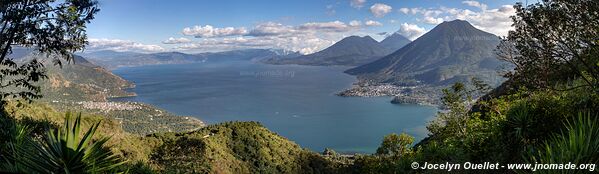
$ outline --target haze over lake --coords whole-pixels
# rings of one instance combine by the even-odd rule
[[[269,65],[245,61],[231,61],[227,62],[165,65],[119,68],[112,72],[135,83],[137,87],[131,90],[139,96],[117,100],[139,101],[155,105],[180,115],[193,115],[209,124],[230,121],[258,121],[271,130],[309,149],[320,152],[327,147],[343,152],[373,153],[379,145],[383,136],[392,133],[406,132],[416,137],[416,143],[426,135],[426,123],[437,113],[434,107],[411,105],[397,105],[389,103],[391,97],[373,97],[369,98],[349,97],[338,97],[335,93],[347,88],[355,81],[355,77],[342,73],[349,67],[325,67],[290,65]]]

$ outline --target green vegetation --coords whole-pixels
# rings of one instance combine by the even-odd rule
[[[81,115],[77,116],[74,121],[71,118],[71,114],[67,113],[65,117],[65,122],[61,129],[55,130],[46,130],[46,134],[42,140],[33,140],[28,137],[30,129],[26,126],[16,124],[11,140],[5,144],[12,153],[7,159],[9,162],[5,164],[5,168],[12,172],[35,173],[98,173],[109,172],[121,165],[120,159],[109,150],[105,149],[104,144],[110,139],[105,137],[92,142],[92,140],[100,122],[93,124],[80,138],[81,130]]]
[[[256,122],[230,122],[207,126],[197,131],[186,133],[165,133],[152,135],[148,138],[155,138],[163,142],[156,149],[151,157],[151,162],[159,167],[161,172],[172,173],[329,173],[336,172],[338,164],[327,160],[315,153],[303,149],[296,144],[268,130]]]
[[[37,103],[27,104],[17,107],[15,102],[9,102],[6,108],[6,112],[0,116],[0,125],[1,127],[0,136],[9,138],[0,140],[0,163],[5,163],[10,157],[8,155],[10,151],[5,148],[8,142],[15,142],[16,138],[9,137],[17,137],[17,132],[23,132],[18,134],[19,135],[30,137],[35,142],[44,142],[45,138],[38,138],[48,134],[48,129],[58,129],[63,125],[63,121],[66,113],[56,111],[49,105]],[[91,129],[94,125],[100,122],[96,129],[94,138],[90,142],[95,142],[99,141],[98,137],[111,137],[105,143],[103,148],[107,148],[126,162],[122,169],[130,168],[132,164],[140,163],[145,160],[147,160],[147,156],[151,153],[151,148],[154,143],[139,136],[130,134],[122,130],[120,125],[116,120],[105,118],[104,116],[83,114],[80,119],[80,129],[87,130]],[[6,167],[0,167],[0,171],[7,171]],[[26,127],[22,129],[16,129],[20,127]]]
[[[298,145],[268,130],[258,123],[252,122],[233,122],[211,125],[192,132],[182,133],[159,133],[142,137],[124,132],[116,121],[103,116],[85,115],[80,118],[81,129],[96,129],[95,137],[111,137],[107,140],[101,139],[87,140],[91,142],[105,142],[104,148],[109,150],[125,162],[115,171],[128,171],[134,173],[190,173],[194,172],[205,173],[254,173],[258,172],[275,173],[339,173],[350,170],[348,163],[343,163],[328,159],[318,154],[302,148]],[[58,121],[65,115],[55,111],[46,105],[38,104],[25,104],[24,109],[18,109],[9,111],[14,117],[4,117],[2,125],[12,122],[26,126],[23,130],[30,130],[25,133],[17,134],[25,137],[34,137],[48,133],[44,127],[58,128],[63,124]],[[9,151],[1,148],[0,161],[5,161],[11,157],[6,156]],[[10,171],[10,167],[0,167],[0,171]],[[16,141],[2,140],[0,144],[4,144]],[[1,166],[8,166],[0,162]],[[9,105],[14,107],[14,103]]]
[[[443,91],[442,105],[448,111],[440,112],[428,126],[429,136],[411,148],[413,155],[405,155],[398,159],[385,159],[379,155],[362,157],[356,161],[355,167],[366,173],[425,173],[441,173],[447,170],[401,170],[411,167],[405,161],[427,162],[432,163],[495,162],[503,164],[514,163],[536,163],[543,164],[552,163],[597,164],[599,160],[599,144],[596,138],[599,133],[599,106],[599,94],[597,88],[599,66],[598,61],[599,35],[595,21],[599,20],[599,2],[588,0],[574,2],[555,0],[542,2],[527,6],[516,4],[517,16],[513,17],[515,28],[502,42],[498,48],[500,58],[516,65],[515,70],[505,74],[509,80],[499,87],[489,92],[485,92],[488,88],[475,80],[472,86],[457,83]],[[585,173],[589,170],[542,170],[538,173]],[[495,171],[491,170],[484,172],[509,173],[530,173],[530,170],[507,171],[503,169]],[[393,143],[392,147],[404,147],[402,141],[388,141]],[[486,94],[476,102],[471,99],[478,93]],[[463,170],[457,172],[474,173],[480,172]]]
[[[595,138],[589,138],[599,136],[599,125],[596,116],[594,118],[590,115],[581,115],[572,122],[567,124],[566,130],[561,133],[554,136],[536,151],[530,151],[528,155],[531,157],[527,162],[534,163],[540,163],[549,164],[553,163],[570,162],[577,164],[591,163],[596,164],[599,162],[599,140]],[[550,172],[541,171],[541,173],[548,173]]]

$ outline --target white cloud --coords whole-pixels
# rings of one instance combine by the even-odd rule
[[[201,41],[176,47],[177,50],[192,51],[202,52],[211,51],[211,52],[218,51],[222,51],[238,49],[259,48],[277,48],[294,51],[297,51],[303,54],[309,54],[315,52],[331,45],[335,42],[334,41],[318,37],[314,35],[303,35],[305,36],[279,37],[275,36],[253,37],[236,37],[232,38],[210,39],[204,39]]]
[[[357,27],[361,26],[361,22],[357,20],[353,20],[349,22],[349,26],[356,27]]]
[[[399,11],[405,14],[408,14],[410,11],[410,9],[408,8],[400,8]]]
[[[355,8],[359,9],[363,7],[366,1],[367,0],[350,0],[350,6]]]
[[[384,4],[380,3],[376,3],[370,7],[370,12],[376,17],[384,17],[387,13],[391,12],[392,8],[391,6]]]
[[[347,24],[341,21],[323,22],[312,22],[306,23],[296,26],[283,25],[282,23],[269,22],[256,25],[246,36],[254,36],[258,37],[263,36],[291,36],[300,34],[317,33],[338,33],[347,32],[355,30],[360,29],[361,25],[361,21],[354,20]]]
[[[429,16],[425,16],[423,20],[422,18],[422,22],[429,24],[434,24],[434,25],[442,23],[444,21],[443,18],[437,18]]]
[[[473,1],[469,0],[467,1],[462,1],[462,3],[468,5],[468,6],[477,7],[481,9],[485,10],[489,7],[485,4],[481,3],[477,1]]]
[[[365,25],[370,26],[382,26],[383,24],[377,21],[369,20],[365,22]]]
[[[126,40],[114,39],[101,39],[91,38],[87,41],[89,42],[86,48],[88,52],[89,51],[111,50],[115,51],[119,51],[146,52],[158,52],[165,51],[165,49],[160,46],[156,45],[149,45],[135,42]]]
[[[399,31],[396,31],[400,34],[406,37],[411,40],[415,40],[417,38],[421,36],[427,32],[425,28],[419,27],[418,25],[414,24],[412,24],[404,23],[400,25],[400,27]]]
[[[266,36],[283,35],[296,33],[297,31],[291,26],[284,25],[280,23],[270,22],[265,23],[259,24],[252,29],[248,34],[250,36]]]
[[[239,28],[230,27],[222,28],[216,28],[210,25],[207,25],[203,26],[197,26],[184,28],[182,32],[185,35],[194,36],[200,38],[221,37],[226,36],[230,36],[243,35],[248,33],[248,31],[244,28],[243,27]]]
[[[298,30],[308,30],[317,31],[336,32],[346,32],[351,30],[355,28],[344,23],[340,21],[333,21],[331,22],[312,22],[303,24],[297,27]]]
[[[175,38],[171,37],[166,40],[161,42],[164,44],[177,44],[190,43],[191,41],[190,39],[186,38]]]
[[[417,7],[415,8],[401,8],[400,7],[399,12],[406,14],[416,15],[417,14],[421,15],[426,16],[434,17],[439,15],[443,13],[443,11],[442,10],[430,8],[427,9],[423,8]]]

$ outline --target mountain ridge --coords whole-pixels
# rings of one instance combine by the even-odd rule
[[[443,82],[459,76],[470,75],[476,75],[477,72],[494,70],[500,62],[495,58],[493,51],[499,42],[499,37],[475,28],[466,21],[458,20],[446,22],[440,24],[424,35],[391,54],[370,63],[347,70],[346,73],[361,76],[381,82],[391,82],[411,80],[420,81],[426,83],[433,83],[442,84],[449,82]]]
[[[281,59],[270,59],[264,62],[271,64],[296,64],[303,65],[326,66],[337,65],[354,66],[364,64],[373,61],[394,51],[394,48],[405,46],[405,41],[393,34],[393,38],[386,38],[384,44],[380,43],[369,36],[352,36],[346,37],[332,45],[318,52],[293,58]]]
[[[386,47],[389,51],[389,53],[391,53],[398,50],[409,43],[413,41],[411,41],[402,35],[396,32],[393,33],[381,41],[380,44],[384,47]]]

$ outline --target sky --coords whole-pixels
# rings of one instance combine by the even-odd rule
[[[466,20],[479,29],[504,37],[512,26],[510,16],[516,12],[512,7],[518,0],[461,1],[457,0],[251,0],[223,0],[213,1],[191,0],[99,0],[100,11],[88,26],[87,33],[90,42],[85,51],[95,51],[106,50],[140,52],[144,53],[174,51],[189,53],[210,52],[256,48],[289,50],[307,54],[321,50],[348,36],[355,35],[363,36],[368,35],[380,41],[390,34],[397,32],[413,41],[442,22],[458,19]]]

